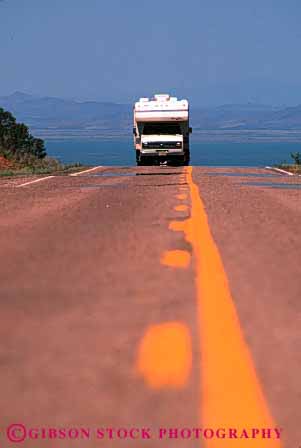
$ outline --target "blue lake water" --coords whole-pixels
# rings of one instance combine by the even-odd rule
[[[191,142],[191,165],[219,166],[263,166],[286,162],[291,163],[290,153],[300,151],[301,144],[295,143],[228,143],[215,143]],[[46,140],[46,147],[48,155],[57,158],[64,163],[80,162],[85,165],[129,166],[136,165],[132,139],[94,139]]]

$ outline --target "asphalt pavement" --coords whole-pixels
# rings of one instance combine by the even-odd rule
[[[0,447],[17,446],[12,440],[25,447],[170,447],[255,448],[276,447],[299,448],[301,444],[301,178],[259,168],[157,167],[102,167],[74,176],[35,177],[0,179],[0,301],[1,307],[0,394],[1,398]],[[22,425],[11,429],[9,437],[6,430],[13,424]]]

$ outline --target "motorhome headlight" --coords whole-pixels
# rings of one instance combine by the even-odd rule
[[[177,148],[181,148],[182,147],[182,143],[181,142],[177,142],[176,145]]]

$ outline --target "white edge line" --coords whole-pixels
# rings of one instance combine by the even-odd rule
[[[97,166],[95,167],[94,167],[90,169],[82,171],[81,171],[74,173],[73,173],[68,176],[78,176],[84,173],[90,172],[95,170],[99,168],[101,168],[104,166]]]
[[[273,167],[267,166],[264,168],[271,170],[272,170],[285,174],[292,176],[294,176],[294,173],[292,173],[288,171]]]
[[[49,179],[54,177],[56,176],[46,176],[48,177],[44,177],[36,179],[32,181],[27,182],[23,184],[17,185],[16,188],[17,188],[29,185],[35,183],[46,180],[47,179]]]

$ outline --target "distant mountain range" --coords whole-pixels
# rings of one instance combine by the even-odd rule
[[[0,106],[10,111],[16,116],[17,120],[26,123],[31,129],[105,129],[126,128],[129,124],[131,109],[129,105],[117,104],[105,102],[80,102],[52,97],[39,97],[26,94],[19,92],[13,94],[5,97],[0,97]]]
[[[56,131],[64,130],[106,131],[129,132],[132,126],[132,104],[119,104],[107,102],[97,102],[91,101],[81,102],[52,97],[39,97],[18,92],[11,95],[0,97],[0,107],[10,111],[16,116],[17,120],[26,123],[33,130],[46,129]],[[215,107],[191,107],[191,125],[195,130],[301,130],[301,105],[294,107],[277,107],[254,104],[231,104]]]

